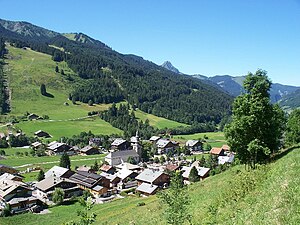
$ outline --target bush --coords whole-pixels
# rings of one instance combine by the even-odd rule
[[[138,207],[141,206],[145,206],[145,202],[139,202],[137,205]]]

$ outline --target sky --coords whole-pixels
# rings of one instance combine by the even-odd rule
[[[249,72],[254,72],[259,68],[266,70],[273,83],[279,83],[300,86],[300,0],[147,0],[88,0],[84,1],[74,0],[0,0],[0,18],[15,21],[26,21],[39,26],[62,33],[71,32],[81,32],[105,43],[116,51],[126,54],[136,54],[159,65],[168,60],[184,74],[199,74],[210,76],[228,74],[234,76],[245,75]]]

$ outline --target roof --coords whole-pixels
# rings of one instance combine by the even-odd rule
[[[92,190],[97,191],[99,191],[103,189],[105,187],[98,185],[96,185],[96,186],[92,188]]]
[[[222,149],[225,151],[229,151],[230,149],[231,148],[227,145],[222,145]]]
[[[121,169],[136,170],[138,170],[142,168],[137,165],[132,164],[130,163],[124,162],[121,164],[116,166],[116,168]]]
[[[99,175],[104,177],[109,180],[110,180],[111,183],[116,177],[117,179],[117,175],[115,173],[114,175],[107,173],[103,172]]]
[[[219,155],[222,151],[224,149],[221,148],[213,147],[210,151],[211,154]]]
[[[156,141],[160,139],[162,137],[156,136],[152,136],[150,139],[150,141]]]
[[[87,146],[86,146],[79,151],[82,152],[87,152],[92,149],[96,149],[95,148],[89,145]]]
[[[15,197],[8,202],[8,203],[12,205],[13,204],[17,204],[22,202],[31,201],[36,201],[37,199],[37,198],[33,196],[29,196],[27,197]]]
[[[137,187],[136,191],[139,191],[144,193],[151,194],[157,190],[158,188],[158,186],[156,185],[146,183],[142,183],[141,185]]]
[[[46,191],[50,189],[63,182],[69,182],[74,183],[74,182],[68,179],[56,177],[48,177],[44,179],[35,184],[35,187],[43,191]]]
[[[130,156],[137,157],[139,156],[136,151],[132,150],[126,150],[122,151],[111,152],[105,157],[111,158],[128,157]]]
[[[116,138],[118,139],[115,139],[111,145],[114,146],[118,146],[126,142],[127,141],[121,138]]]
[[[150,169],[146,169],[136,177],[136,180],[144,181],[148,183],[152,183],[153,182],[164,173],[160,171],[155,171]]]
[[[198,173],[198,174],[200,177],[204,177],[210,170],[210,168],[200,167],[194,167],[197,169]],[[185,171],[182,174],[183,177],[188,179],[189,177],[190,172],[193,166],[187,167],[188,166],[184,166],[182,169],[182,171]]]
[[[116,176],[122,179],[123,181],[125,179],[132,174],[134,173],[136,173],[131,170],[125,169],[123,169],[119,171],[116,173]]]
[[[33,134],[37,135],[41,133],[43,133],[50,136],[48,133],[42,130],[39,130],[37,131]]]
[[[166,170],[173,171],[177,170],[179,167],[178,165],[174,164],[169,164],[166,166]]]
[[[50,177],[54,177],[52,176],[59,177],[60,177],[67,173],[69,170],[69,169],[57,166],[53,166],[52,168],[45,173],[45,178]]]
[[[5,173],[1,175],[0,178],[0,183],[1,181],[12,180],[22,180],[22,177],[17,175],[14,175],[9,173]]]
[[[103,164],[100,169],[101,171],[105,171],[106,172],[113,168],[113,167],[109,165]]]
[[[231,163],[234,161],[234,156],[235,158],[234,154],[231,154],[227,156],[218,156],[218,164]]]
[[[168,144],[172,141],[165,139],[159,139],[156,144],[157,144],[158,147],[163,148],[167,146],[167,144]]]
[[[41,145],[43,144],[41,143],[37,141],[37,142],[32,143],[31,146],[36,147],[40,146]]]
[[[64,145],[65,145],[67,144],[63,143],[55,142],[57,143],[53,143],[53,144],[49,146],[48,144],[48,149],[53,150],[54,150]]]
[[[91,173],[83,171],[77,171],[76,173],[69,177],[69,179],[77,183],[78,184],[85,186],[89,188],[93,187],[97,182],[103,178],[103,177],[97,174],[93,173]]]
[[[199,140],[188,140],[185,145],[190,147],[195,146],[198,142],[199,144]]]
[[[84,165],[79,167],[78,166],[77,171],[86,171],[87,172],[91,170],[91,167],[89,166]]]

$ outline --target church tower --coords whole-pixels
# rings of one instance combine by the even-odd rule
[[[132,137],[131,138],[131,145],[133,150],[136,151],[140,158],[141,158],[141,148],[139,134],[137,129],[136,134],[136,136]]]

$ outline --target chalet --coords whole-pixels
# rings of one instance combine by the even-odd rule
[[[151,184],[147,183],[143,183],[137,187],[136,192],[140,193],[147,196],[155,194],[159,189],[160,188],[156,185]]]
[[[140,161],[140,157],[136,151],[134,150],[124,150],[126,151],[121,151],[111,152],[105,157],[105,161],[108,162],[109,165],[114,166],[118,165],[124,162],[127,162],[128,158],[131,157],[138,163]]]
[[[130,148],[130,143],[126,140],[119,138],[118,138],[114,140],[111,145],[111,149],[115,151],[121,151],[128,150],[129,146]]]
[[[73,196],[80,196],[82,193],[82,191],[77,184],[77,183],[69,179],[65,178],[56,177],[50,176],[40,181],[34,185],[37,189],[36,193],[36,197],[38,197],[41,201],[46,203],[47,204],[51,204],[52,198],[52,196],[56,188],[60,188],[64,190],[65,195],[64,198],[69,198]]]
[[[96,172],[89,166],[84,165],[79,167],[75,170],[78,171],[82,171],[90,173]]]
[[[89,145],[79,150],[79,151],[81,155],[91,155],[98,154],[100,153],[98,149]]]
[[[166,164],[165,171],[167,172],[171,172],[176,171],[180,169],[180,166],[175,164],[168,164],[167,166]]]
[[[32,113],[27,116],[28,120],[35,120],[39,118],[40,117],[36,114]]]
[[[102,196],[106,196],[110,187],[110,180],[100,175],[94,173],[90,173],[82,171],[77,171],[76,173],[72,175],[69,179],[78,184],[81,189],[86,190],[87,190],[92,194],[99,197]]]
[[[100,167],[100,171],[110,174],[114,174],[116,171],[116,170],[113,166],[104,164]]]
[[[117,185],[121,180],[122,179],[115,174],[114,175],[107,173],[103,172],[99,175],[103,177],[104,177],[109,180],[110,184],[110,188],[114,188],[118,186]]]
[[[34,136],[40,137],[49,138],[52,136],[50,134],[44,131],[40,130],[36,131],[34,134],[36,135]]]
[[[51,177],[62,178],[69,178],[72,174],[73,176],[74,172],[66,168],[61,167],[57,166],[53,166],[52,168],[45,173],[45,178]]]
[[[177,143],[177,142],[165,139],[160,139],[156,142],[157,150],[158,154],[166,154],[170,152],[174,152],[178,147],[179,149],[179,143]]]
[[[34,150],[36,150],[44,147],[45,145],[40,142],[36,141],[38,142],[34,142],[31,144],[31,148]]]
[[[0,164],[0,175],[5,174],[3,173],[16,174],[18,173],[18,170],[17,170],[12,167],[6,165]]]
[[[195,167],[197,170],[201,180],[202,180],[209,176],[210,168],[200,167]],[[182,173],[183,171],[182,175],[183,179],[188,181],[189,179],[189,175],[191,170],[194,166],[193,165],[188,167],[187,166],[183,166],[182,169]]]
[[[101,138],[90,138],[89,141],[89,145],[92,146],[98,146],[98,148],[101,144]]]
[[[120,182],[118,184],[118,188],[121,189],[126,189],[130,188],[137,187],[137,181],[135,179],[138,174],[138,173],[131,170],[125,169],[123,169],[119,171],[115,174],[119,179],[120,177]]]
[[[210,150],[210,154],[212,155],[223,156],[225,155],[225,153],[224,149],[215,147],[214,147]]]
[[[234,160],[235,155],[231,153],[226,156],[218,156],[218,162],[219,166],[221,164],[229,163],[232,163]]]
[[[63,155],[61,154],[65,153],[69,155],[74,155],[75,153],[74,149],[70,146],[64,143],[60,143],[55,141],[56,142],[52,142],[49,144],[48,145],[46,152],[49,155]]]
[[[0,176],[0,209],[3,209],[7,204],[10,205],[14,213],[20,213],[28,210],[32,207],[36,205],[38,201],[38,199],[32,195],[33,189],[34,188],[29,187],[26,183],[22,182],[19,177],[6,173],[5,173]]]
[[[164,187],[170,183],[170,176],[167,174],[163,172],[159,171],[154,171],[150,169],[146,169],[135,178],[138,182],[139,186],[140,185],[143,183],[153,184],[159,186],[160,188]]]
[[[203,146],[202,142],[198,140],[188,140],[185,144],[186,147],[191,151],[200,151],[202,150],[202,146]]]
[[[149,139],[150,141],[150,142],[154,144],[155,143],[160,139],[162,138],[158,136],[153,136]]]

